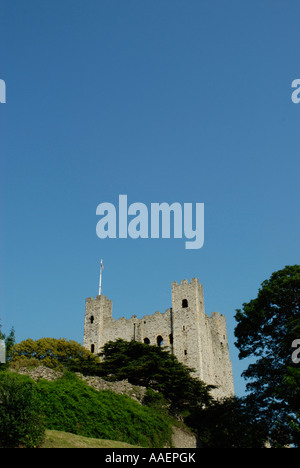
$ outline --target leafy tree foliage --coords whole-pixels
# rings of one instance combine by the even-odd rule
[[[109,342],[104,345],[102,355],[104,359],[100,366],[100,375],[111,380],[118,380],[127,379],[130,383],[147,387],[157,391],[162,394],[169,405],[170,412],[179,413],[192,407],[209,403],[211,399],[209,391],[212,388],[197,379],[192,377],[190,373],[193,370],[180,363],[174,355],[160,347],[149,345],[135,341],[128,342],[119,338],[118,340]]]
[[[14,345],[12,349],[12,363],[15,364],[19,361],[26,364],[26,360],[30,360],[35,359],[45,366],[57,370],[67,369],[74,372],[78,371],[84,374],[93,374],[97,371],[99,363],[99,358],[91,353],[78,343],[72,340],[49,338],[42,338],[35,341],[31,339],[26,340]]]
[[[38,396],[34,382],[27,377],[10,372],[2,372],[0,375],[0,446],[7,448],[15,448],[20,447],[29,448],[38,447],[42,443],[44,436],[44,427],[41,412],[40,398]]]
[[[204,408],[198,408],[193,411],[186,420],[186,423],[194,429],[205,448],[264,448],[268,433],[265,424],[257,421],[253,417],[253,408],[249,405],[247,400],[242,398],[233,397],[220,400],[214,400],[211,404]]]
[[[300,265],[287,266],[283,269],[273,273],[269,279],[263,282],[256,298],[244,304],[242,310],[237,310],[236,317],[237,325],[235,330],[236,342],[240,358],[252,357],[257,358],[255,362],[249,365],[243,374],[248,381],[247,388],[251,393],[250,397],[253,404],[256,408],[256,420],[269,422],[270,428],[270,439],[274,446],[283,446],[291,441],[299,447],[299,394],[300,364],[292,362],[292,344],[295,340],[300,338]]]

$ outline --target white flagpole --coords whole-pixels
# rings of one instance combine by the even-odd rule
[[[101,291],[102,275],[102,258],[101,261],[100,268],[100,272],[99,287],[99,295],[101,295]]]

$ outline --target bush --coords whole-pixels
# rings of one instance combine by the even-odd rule
[[[160,393],[150,388],[147,388],[146,393],[143,400],[143,404],[147,405],[148,407],[155,408],[159,409],[162,412],[167,412],[168,405],[163,395]]]
[[[41,414],[41,410],[40,399],[37,393],[35,383],[27,377],[10,372],[0,373],[0,447],[12,448],[23,447],[28,448],[39,447],[43,440],[45,432]]]
[[[32,358],[22,357],[17,360],[11,362],[10,361],[9,368],[17,371],[21,368],[23,367],[30,368],[35,368],[41,366],[42,364],[38,359]]]

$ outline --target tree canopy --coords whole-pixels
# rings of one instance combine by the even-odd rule
[[[12,372],[0,372],[0,447],[11,448],[19,447],[32,448],[40,445],[44,437],[44,428],[41,407],[41,403],[34,382],[26,376],[21,376]]]
[[[299,363],[292,361],[293,343],[300,338],[300,265],[288,266],[281,270],[274,272],[269,279],[263,282],[256,298],[247,303],[243,303],[243,309],[238,309],[235,316],[237,323],[235,330],[236,344],[241,359],[248,357],[256,358],[255,362],[250,364],[243,374],[248,381],[247,388],[251,393],[251,399],[257,408],[256,417],[268,421],[270,426],[270,438],[280,445],[292,442],[299,445],[299,421],[300,395],[299,390],[300,370]]]
[[[77,342],[72,340],[49,338],[42,338],[37,340],[27,339],[13,346],[11,359],[13,364],[20,363],[26,363],[26,360],[30,360],[34,359],[42,362],[43,365],[52,369],[61,370],[67,369],[74,372],[78,371],[84,374],[93,374],[97,372],[99,363],[99,357],[91,353]]]

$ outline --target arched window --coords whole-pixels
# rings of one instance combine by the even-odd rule
[[[162,336],[158,335],[160,336],[157,336],[157,340],[156,338],[157,344],[159,346],[163,346],[163,340]]]
[[[91,344],[91,353],[94,353],[95,349],[95,345],[93,344]]]
[[[147,338],[144,338],[144,343],[146,344],[150,344],[150,342],[149,338],[145,337]]]
[[[93,324],[94,320],[94,316],[91,316],[90,319],[90,323]]]
[[[182,308],[187,308],[188,307],[188,303],[187,299],[183,299],[182,302]]]

